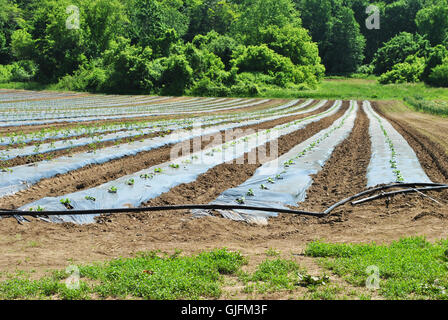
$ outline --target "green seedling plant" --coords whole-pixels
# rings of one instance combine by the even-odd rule
[[[118,189],[114,186],[111,186],[108,190],[109,193],[117,193]]]
[[[29,211],[33,211],[40,212],[44,211],[44,207],[42,207],[39,205],[38,204],[37,208],[30,208]]]
[[[66,208],[70,210],[74,208],[73,207],[71,204],[71,200],[68,198],[63,198],[65,199],[60,199],[60,203],[64,205]]]
[[[96,198],[95,198],[91,196],[85,196],[85,199],[91,201],[96,201]]]
[[[155,168],[154,171],[156,173],[162,173],[163,170],[159,167],[157,168]]]
[[[245,197],[240,197],[242,198],[238,198],[235,200],[238,204],[242,204],[241,205],[245,203]]]
[[[170,164],[169,166],[172,168],[177,169],[180,167],[179,164]]]
[[[126,184],[130,186],[134,185],[135,182],[136,181],[132,178],[128,180],[127,179]]]
[[[255,195],[253,190],[251,189],[249,189],[246,194],[248,196],[254,196]]]

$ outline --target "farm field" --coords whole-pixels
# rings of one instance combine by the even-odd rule
[[[308,246],[313,241],[322,240],[334,243],[390,243],[405,237],[424,236],[431,241],[448,238],[448,191],[444,189],[387,196],[357,204],[346,203],[325,214],[325,210],[339,201],[373,187],[394,184],[398,186],[380,192],[398,191],[405,183],[408,190],[445,186],[448,182],[448,119],[413,111],[399,101],[242,98],[217,98],[99,95],[79,93],[2,89],[0,93],[0,208],[20,210],[39,214],[40,218],[22,214],[0,218],[0,280],[8,273],[27,272],[37,279],[50,270],[66,268],[68,264],[82,264],[133,256],[139,252],[157,250],[171,254],[178,250],[188,255],[221,248],[239,251],[251,261],[243,270],[254,271],[267,255],[291,259],[316,276],[329,271],[311,255],[324,249]],[[45,215],[45,211],[95,210],[117,208],[131,208],[189,204],[242,205],[303,211],[314,214],[294,214],[236,209],[163,211],[102,215]],[[262,292],[241,289],[227,284],[223,294],[213,298],[298,298],[307,296],[302,288]],[[355,297],[384,298],[346,281],[336,272],[331,275],[331,282],[342,288],[334,297],[356,291]],[[378,192],[354,199],[361,200]]]

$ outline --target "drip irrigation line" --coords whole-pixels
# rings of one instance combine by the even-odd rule
[[[313,212],[280,208],[234,205],[204,204],[160,206],[132,208],[99,209],[81,210],[66,210],[44,211],[26,211],[11,209],[4,209],[0,208],[0,217],[5,216],[13,216],[20,223],[24,221],[29,221],[24,216],[38,217],[59,215],[60,216],[77,215],[100,214],[125,213],[135,213],[159,211],[182,210],[202,209],[203,210],[244,210],[259,211],[281,213],[285,213],[318,217],[325,217],[336,208],[349,202],[353,205],[359,204],[385,197],[408,193],[448,189],[448,184],[432,183],[394,183],[396,184],[387,185],[363,191],[348,198],[342,200],[331,206],[323,212]],[[351,201],[366,195],[383,190],[400,187],[410,187],[412,188],[385,193],[386,192],[376,195],[356,201]],[[422,186],[425,188],[413,188],[418,186]]]
[[[378,195],[373,196],[363,199],[352,202],[352,205],[355,205],[382,198],[396,195],[401,194],[405,194],[415,192],[431,191],[438,190],[448,189],[448,185],[443,185],[445,186],[439,186],[420,188],[413,188],[395,191],[386,193],[382,193]]]
[[[134,213],[158,211],[179,210],[201,209],[206,210],[233,210],[231,209],[261,211],[270,212],[287,213],[299,215],[318,216],[323,216],[323,213],[311,212],[279,208],[260,207],[254,206],[230,205],[215,205],[208,204],[206,205],[183,205],[161,206],[130,208],[103,209],[81,210],[53,211],[27,212],[27,211],[4,209],[0,209],[0,216],[23,215],[37,217],[35,216],[66,215],[80,215],[95,214],[118,213]]]
[[[340,201],[331,206],[323,212],[326,215],[338,207],[343,205],[356,199],[361,197],[375,192],[398,187],[411,187],[420,186],[435,187],[448,186],[448,185],[444,184],[436,183],[396,183],[388,185],[387,185],[370,189],[359,193],[347,198]],[[356,203],[351,203],[354,204]]]

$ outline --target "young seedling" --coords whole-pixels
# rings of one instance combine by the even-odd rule
[[[66,208],[70,210],[74,208],[73,207],[71,204],[71,200],[67,198],[63,199],[60,199],[60,203],[64,205]]]
[[[92,201],[96,201],[96,198],[95,198],[91,196],[85,196],[85,199],[88,200]]]
[[[134,185],[135,182],[136,181],[132,178],[128,180],[127,179],[126,184],[130,186]]]
[[[275,183],[273,179],[272,178],[268,178],[267,181],[269,183],[274,184]]]
[[[160,168],[155,168],[154,171],[156,173],[162,173],[162,169]]]
[[[109,193],[117,193],[117,189],[118,190],[115,186],[111,186],[108,190]]]
[[[140,177],[142,179],[152,179],[153,177],[153,175],[151,174],[141,174]]]
[[[179,164],[170,164],[169,166],[172,168],[178,169],[179,168]]]
[[[254,196],[254,193],[252,189],[249,189],[247,193],[245,194],[248,196]]]
[[[242,198],[237,198],[236,201],[238,204],[244,204],[245,202],[245,197],[240,197]]]
[[[39,205],[35,210],[35,211],[40,212],[44,211],[44,208]],[[30,208],[29,211],[34,211],[34,208]]]
[[[264,184],[261,184],[260,188],[263,190],[268,190],[268,186],[267,188]]]

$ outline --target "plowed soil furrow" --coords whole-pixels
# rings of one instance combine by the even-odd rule
[[[94,143],[87,145],[77,147],[73,147],[61,150],[43,153],[35,155],[22,157],[18,157],[3,161],[0,161],[0,167],[11,167],[38,162],[44,160],[50,160],[55,158],[74,154],[88,151],[92,151],[92,157],[96,156],[93,152],[100,149],[139,140],[152,138],[160,136],[165,133],[161,132],[156,132],[150,134],[139,136],[141,137],[131,137],[118,139],[113,141],[99,142]]]
[[[144,121],[151,121],[175,119],[183,119],[187,117],[220,115],[232,113],[244,112],[248,112],[260,110],[270,107],[274,107],[281,104],[287,103],[290,100],[284,99],[271,99],[270,101],[254,106],[243,107],[234,109],[214,111],[215,112],[201,113],[194,112],[181,114],[140,117],[116,119],[109,119],[79,122],[75,123],[71,122],[63,122],[35,125],[30,125],[17,127],[0,127],[0,135],[3,135],[14,132],[25,133],[37,132],[43,129],[56,128],[74,128],[79,126],[81,122],[83,126],[98,125],[118,123],[132,123]]]
[[[369,133],[369,120],[362,108],[360,108],[352,131],[348,138],[335,148],[330,158],[319,173],[313,176],[313,183],[307,192],[307,197],[305,202],[300,205],[300,209],[315,212],[321,212],[329,206],[345,198],[362,191],[366,188],[367,182],[366,174],[371,155],[371,145]]]
[[[113,141],[97,142],[90,145],[86,145],[77,147],[73,147],[61,150],[43,153],[35,155],[22,157],[18,157],[3,161],[0,161],[0,167],[6,168],[11,167],[27,164],[29,164],[44,160],[50,160],[59,157],[89,151],[99,150],[99,149],[127,143],[133,141],[147,139],[163,135],[168,133],[162,131],[148,134],[137,137],[127,137],[119,139]],[[46,140],[45,143],[74,139],[72,136],[71,138]],[[35,145],[32,142],[24,145]],[[79,138],[82,136],[78,136],[75,138]],[[313,105],[319,102],[316,101]],[[0,147],[0,150],[5,149]],[[209,126],[204,126],[205,128]],[[268,122],[268,126],[270,125]]]
[[[58,175],[52,178],[42,180],[38,183],[27,189],[10,196],[4,197],[0,199],[0,208],[17,208],[23,205],[48,196],[57,196],[97,186],[121,177],[170,160],[171,145],[167,145],[147,152],[142,152],[136,155],[122,158],[98,165],[89,165],[77,170],[62,175]],[[303,114],[270,121],[257,125],[243,127],[238,130],[233,138],[244,135],[244,130],[259,130],[266,129],[323,112],[331,106],[334,102],[330,101],[321,108],[313,112]],[[202,140],[202,148],[210,147],[218,143],[205,137]],[[306,131],[310,128],[316,126],[316,123],[325,123],[330,120],[326,118],[306,127]],[[222,141],[226,141],[226,136],[224,131],[221,133]],[[345,102],[343,110],[349,105]],[[340,116],[342,111],[341,110],[336,114]]]
[[[405,139],[415,152],[424,171],[433,182],[442,183],[448,183],[448,159],[446,156],[445,150],[439,145],[426,136],[424,135],[414,128],[401,121],[392,118],[383,112],[379,106],[378,102],[373,102],[372,104],[376,112],[377,112],[383,117],[387,119],[391,124]]]
[[[247,152],[243,157],[230,163],[224,163],[213,168],[198,177],[194,182],[180,185],[174,188],[158,197],[147,202],[143,206],[171,205],[178,204],[206,204],[217,198],[222,192],[230,188],[236,187],[251,177],[255,173],[256,169],[262,165],[257,158],[257,163],[249,165],[247,159],[248,155]],[[281,137],[278,140],[278,156],[285,154],[295,146],[328,127],[335,121],[342,116],[349,106],[349,102],[344,102],[342,108],[335,114],[308,125],[303,129],[291,133]],[[270,142],[256,149],[263,151],[270,150]],[[130,215],[138,219],[145,219],[146,213],[142,214]],[[244,164],[235,164],[240,162],[244,157]],[[112,219],[121,219],[122,217],[116,216]]]

